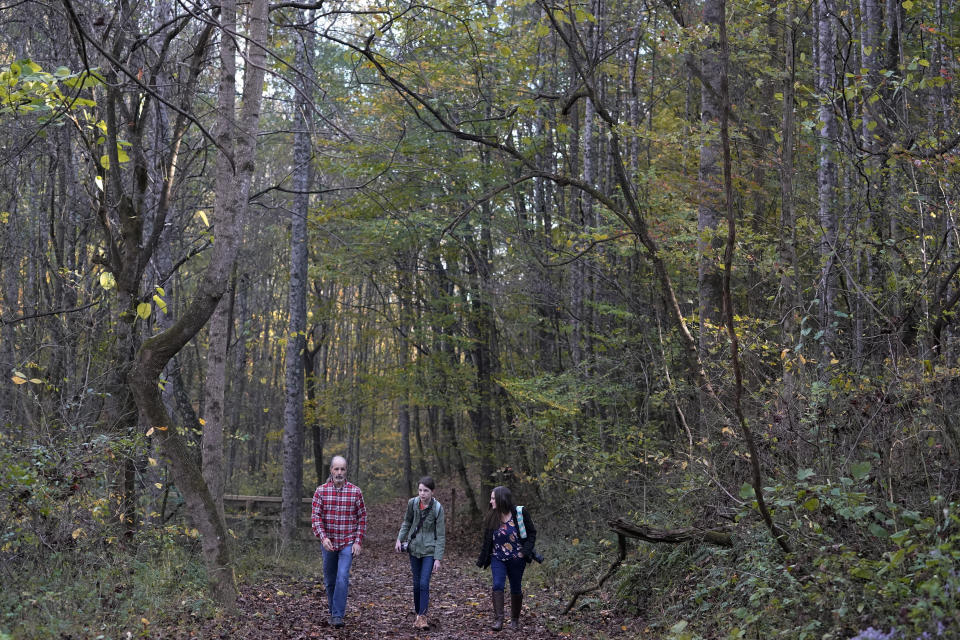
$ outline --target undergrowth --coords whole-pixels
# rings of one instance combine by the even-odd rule
[[[54,551],[42,556],[4,560],[4,588],[0,594],[0,609],[5,613],[0,629],[16,638],[45,638],[78,637],[107,639],[145,636],[174,609],[197,617],[208,615],[212,606],[204,594],[205,573],[193,546],[177,539],[184,536],[175,526],[139,534],[130,546],[113,549],[90,549]]]
[[[642,618],[649,637],[676,640],[787,638],[794,640],[921,640],[960,637],[960,506],[934,496],[926,513],[904,509],[894,503],[871,498],[866,490],[869,480],[869,465],[856,466],[851,477],[818,480],[809,470],[801,470],[794,482],[764,489],[780,523],[789,523],[794,552],[783,555],[755,513],[756,502],[747,500],[735,528],[733,547],[725,548],[690,542],[674,546],[631,542],[631,553],[605,589],[579,599],[578,608],[616,607],[625,617]],[[558,576],[575,575],[587,582],[614,558],[614,550],[605,550],[610,540],[597,538],[580,544],[580,550],[555,550],[560,555],[550,568]],[[746,489],[741,494],[748,499],[752,493]]]

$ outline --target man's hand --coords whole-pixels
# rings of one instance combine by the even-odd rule
[[[398,539],[396,542],[395,547],[395,551],[399,552],[402,551],[402,544],[400,540]]]
[[[440,569],[440,561],[435,561],[433,565],[433,572],[438,572]]]
[[[352,553],[355,558],[359,556],[361,554],[362,550],[361,544],[358,542],[354,544],[352,549]]]
[[[333,545],[331,541],[328,537],[324,537],[322,540],[322,545],[325,550],[332,552],[334,549],[333,550]]]

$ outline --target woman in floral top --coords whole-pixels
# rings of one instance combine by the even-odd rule
[[[536,535],[536,530],[528,510],[523,509],[522,516],[526,537],[522,537],[516,508],[510,491],[507,487],[499,486],[492,491],[490,497],[490,511],[485,519],[481,551],[476,564],[482,568],[491,567],[493,581],[492,594],[494,617],[492,629],[498,631],[502,629],[504,618],[504,591],[508,578],[510,583],[511,605],[511,630],[520,630],[519,619],[522,606],[522,578],[525,567],[533,558]]]

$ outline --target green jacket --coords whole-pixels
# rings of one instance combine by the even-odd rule
[[[425,518],[415,538],[409,543],[408,552],[419,558],[432,556],[436,562],[442,560],[445,548],[445,515],[442,505],[434,498],[431,506],[426,509],[420,510],[420,497],[414,497],[409,500],[403,522],[397,537],[402,542],[407,542],[409,537],[417,527],[421,517]]]

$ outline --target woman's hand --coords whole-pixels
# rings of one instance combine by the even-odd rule
[[[433,565],[433,572],[438,572],[440,569],[440,561],[435,561]]]

